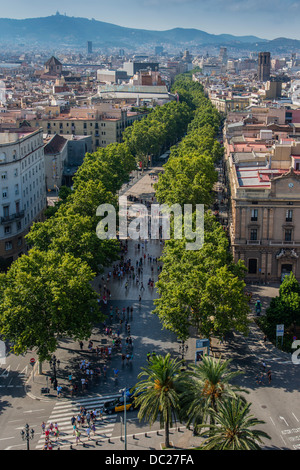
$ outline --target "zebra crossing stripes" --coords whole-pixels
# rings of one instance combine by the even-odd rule
[[[104,396],[98,395],[70,401],[57,401],[49,418],[46,423],[46,428],[52,423],[58,423],[59,437],[56,444],[60,446],[75,444],[76,438],[73,434],[73,427],[71,423],[71,419],[73,416],[77,417],[81,407],[83,407],[88,411],[94,410],[99,411],[103,406],[105,402],[118,398],[122,395],[119,393],[114,395]],[[91,439],[108,438],[111,436],[115,425],[117,414],[113,414],[111,415],[103,415],[102,421],[98,418],[95,422],[96,431],[94,437],[91,433]],[[44,447],[45,439],[42,433],[36,446],[37,450]],[[83,441],[84,442],[87,438],[85,431],[86,428],[81,426],[80,429]]]

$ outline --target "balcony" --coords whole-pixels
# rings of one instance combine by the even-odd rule
[[[300,241],[294,241],[276,240],[270,240],[269,244],[273,246],[300,246]]]
[[[247,245],[259,245],[261,244],[261,240],[247,240]]]
[[[24,210],[23,210],[16,213],[1,217],[1,224],[3,224],[17,220],[24,217],[25,213]]]

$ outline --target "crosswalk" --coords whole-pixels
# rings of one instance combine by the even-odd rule
[[[94,410],[99,411],[103,406],[105,402],[112,400],[121,396],[121,393],[107,396],[98,395],[69,401],[57,401],[49,418],[46,423],[46,428],[52,423],[58,423],[59,435],[57,440],[51,438],[52,443],[60,447],[72,445],[76,443],[76,438],[73,434],[73,427],[71,422],[71,418],[78,415],[82,406],[88,410]],[[109,438],[112,434],[116,420],[118,414],[107,415],[103,414],[103,418],[95,420],[95,426],[96,428],[95,435],[91,434],[91,439],[93,440]],[[43,448],[45,443],[45,438],[42,432],[36,446],[36,450],[39,450]],[[80,430],[82,443],[87,442],[88,438],[86,432],[86,427],[81,427]]]

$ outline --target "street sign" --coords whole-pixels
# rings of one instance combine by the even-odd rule
[[[209,347],[210,344],[209,339],[197,339],[196,342],[196,348],[198,349],[206,347]]]
[[[197,350],[195,353],[195,363],[196,363],[202,360],[204,355],[204,349],[200,350]]]
[[[280,325],[276,325],[276,336],[283,336],[284,334],[284,325],[282,324],[278,324]]]
[[[30,362],[33,366],[35,364],[35,360],[36,359],[32,358],[31,357]]]

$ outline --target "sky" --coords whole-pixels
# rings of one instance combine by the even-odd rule
[[[17,19],[50,16],[58,12],[70,16],[90,18],[127,27],[152,30],[165,30],[178,27],[199,29],[213,34],[254,35],[264,39],[273,39],[279,37],[286,37],[294,39],[300,39],[300,0],[115,0],[111,1],[103,0],[51,0],[51,2],[44,2],[40,0],[16,0],[6,3],[0,7],[0,17]]]

